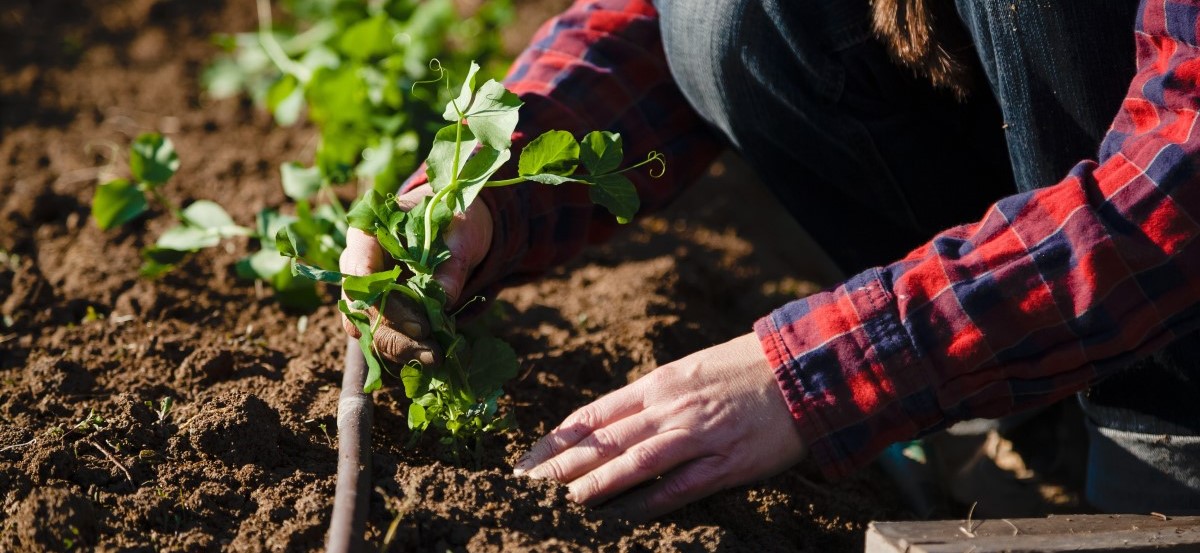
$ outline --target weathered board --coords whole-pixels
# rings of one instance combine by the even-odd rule
[[[903,522],[873,522],[867,530],[865,553],[939,553],[1062,552],[1066,551],[1111,552],[1147,551],[1164,552],[1200,552],[1200,517],[1174,517],[1131,515],[1062,515],[1035,519],[992,519],[971,521],[969,526],[966,520]]]

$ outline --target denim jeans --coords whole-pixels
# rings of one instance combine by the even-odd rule
[[[959,53],[977,66],[968,101],[961,102],[894,63],[871,31],[869,0],[656,0],[669,64],[689,103],[752,165],[779,200],[847,273],[893,261],[946,227],[979,219],[989,204],[1008,194],[1056,184],[1078,160],[1093,158],[1134,74],[1133,27],[1139,2],[1135,0],[956,0],[960,21],[976,49]],[[1182,338],[1159,354],[1095,386],[1080,397],[1093,429],[1087,498],[1104,510],[1144,512],[1148,509],[1124,491],[1137,488],[1157,512],[1200,510],[1200,467],[1200,423],[1200,334]],[[1163,449],[1164,436],[1179,449]],[[1143,453],[1158,446],[1161,455]]]

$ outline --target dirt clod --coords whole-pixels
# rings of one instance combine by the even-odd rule
[[[99,513],[88,499],[61,488],[36,488],[17,505],[15,516],[15,531],[11,533],[12,543],[2,549],[17,551],[63,551],[78,548],[82,550],[96,543],[98,527]],[[0,538],[0,545],[10,539],[7,531],[4,538]]]
[[[188,441],[192,447],[206,457],[223,461],[236,466],[252,463],[270,467],[279,461],[279,416],[274,410],[256,396],[242,392],[226,392],[199,406],[200,412],[191,420],[187,430]]]
[[[44,356],[30,362],[26,368],[25,375],[25,382],[34,395],[41,396],[48,394],[79,394],[87,392],[95,385],[95,380],[85,367],[76,362],[66,359]]]
[[[194,382],[200,384],[204,384],[227,379],[234,373],[234,353],[226,349],[203,347],[198,349],[186,358],[180,366],[176,379],[180,382]]]

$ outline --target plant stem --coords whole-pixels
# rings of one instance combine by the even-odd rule
[[[501,180],[493,181],[489,181],[484,184],[484,188],[497,187],[501,187],[513,185],[522,183],[528,180],[523,177],[514,177],[516,178]]]
[[[444,188],[436,193],[428,206],[424,215],[425,223],[425,233],[423,246],[422,250],[421,265],[427,266],[429,253],[432,247],[432,219],[434,210],[438,204],[454,186],[452,185]]]
[[[259,41],[265,52],[272,61],[280,70],[293,76],[302,83],[307,83],[312,77],[311,71],[306,67],[290,59],[290,58],[275,39],[271,31],[272,21],[271,10],[269,0],[257,0],[257,7],[259,23]]]
[[[593,184],[586,179],[604,176],[620,174],[636,169],[653,162],[663,163],[663,156],[657,152],[653,152],[644,160],[631,166],[612,172],[599,175],[582,175],[576,178],[588,184]],[[519,176],[514,178],[485,182],[484,188],[504,187],[519,184],[528,181],[526,177]],[[661,170],[657,175],[651,172],[651,176],[656,178],[662,176]]]
[[[432,247],[432,223],[433,213],[439,201],[445,196],[448,191],[456,188],[458,184],[458,175],[461,152],[462,133],[463,125],[461,121],[463,114],[455,105],[455,109],[461,120],[456,126],[455,148],[451,172],[452,176],[450,184],[435,194],[424,215],[425,231],[421,262],[422,266],[427,266],[429,253]]]
[[[176,204],[169,200],[156,186],[148,185],[146,187],[157,202],[164,206],[180,223],[190,223]]]
[[[621,174],[638,168],[655,161],[663,164],[663,169],[665,172],[665,165],[664,156],[660,153],[656,152],[652,152],[646,159],[638,163],[620,170],[608,174]],[[651,170],[651,176],[656,178],[662,175],[661,172],[655,176]]]
[[[371,328],[372,336],[376,333],[384,318],[383,313],[386,307],[389,294],[390,294],[390,290],[386,290],[381,296],[378,309],[379,315],[376,319]]]

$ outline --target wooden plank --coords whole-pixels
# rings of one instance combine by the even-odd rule
[[[1163,552],[1200,551],[1200,517],[1171,517],[1132,515],[1062,515],[1036,519],[992,519],[975,521],[955,520],[908,522],[875,522],[871,524],[866,537],[865,553],[973,553],[1082,551],[1097,552],[1159,551]]]

